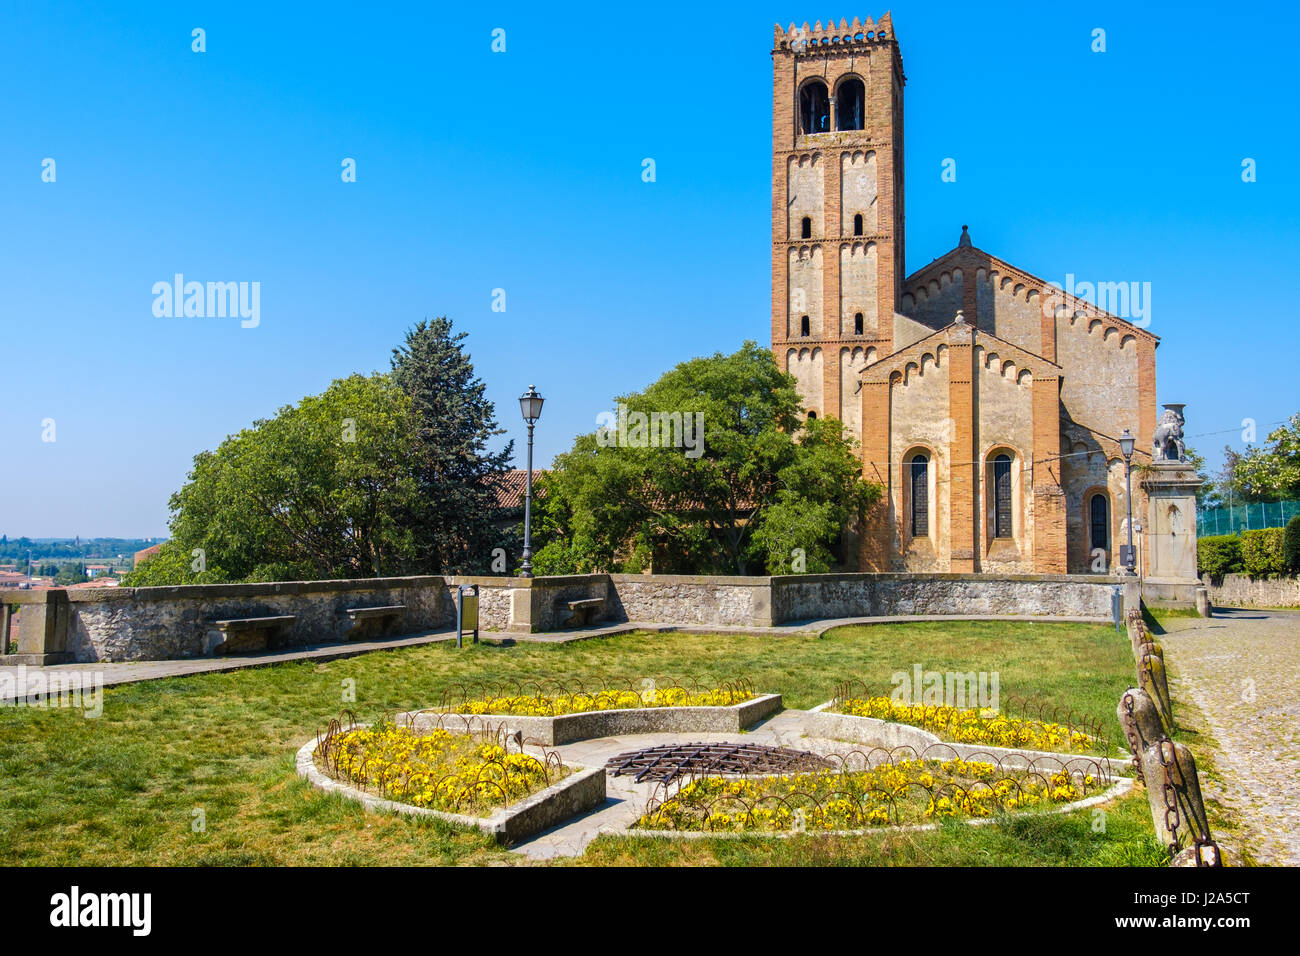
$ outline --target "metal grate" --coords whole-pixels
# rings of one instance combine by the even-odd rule
[[[605,768],[615,776],[635,774],[635,782],[656,781],[667,783],[681,777],[707,775],[780,773],[794,771],[813,771],[831,768],[831,762],[810,752],[761,745],[689,743],[659,746],[618,755],[609,760]]]

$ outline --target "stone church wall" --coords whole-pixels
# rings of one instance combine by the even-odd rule
[[[918,365],[911,365],[904,381],[891,388],[890,492],[895,519],[893,554],[900,555],[898,570],[928,572],[948,570],[950,534],[947,517],[950,512],[950,490],[949,449],[954,427],[949,408],[949,380],[947,364],[941,352],[938,359],[927,353]],[[901,465],[904,456],[917,449],[925,449],[931,460],[930,534],[928,538],[911,541],[906,517],[905,470]]]
[[[788,253],[789,312],[788,337],[795,340],[801,336],[801,317],[806,314],[810,320],[810,337],[821,337],[823,333],[823,255],[821,246],[791,247]]]
[[[877,193],[878,189],[876,155],[874,151],[856,150],[842,154],[841,193],[841,235],[848,236],[854,235],[854,218],[858,213],[863,216],[863,236],[873,236],[878,230]]]
[[[1061,401],[1071,420],[1106,435],[1118,436],[1127,426],[1135,435],[1139,434],[1139,382],[1136,340],[1132,334],[1125,333],[1120,325],[1081,315],[1076,321],[1065,316],[1057,317],[1057,363],[1065,369],[1062,385]]]
[[[984,552],[979,562],[983,570],[1005,573],[1025,573],[1034,571],[1034,519],[1032,497],[1033,478],[1032,467],[1034,440],[1032,395],[1032,378],[1027,370],[1017,368],[1013,360],[977,346],[975,383],[977,403],[978,436],[975,444],[981,464],[978,516]],[[994,509],[995,499],[992,483],[992,459],[1003,450],[1012,456],[1013,533],[1011,539],[995,539]]]
[[[992,307],[989,313],[985,312],[982,300],[979,304],[979,326],[986,329],[986,315],[989,315],[987,330],[999,337],[1037,355],[1044,355],[1042,339],[1042,298],[1038,292],[1009,277],[995,275],[991,284],[986,277],[980,287],[988,286],[992,294],[987,296]]]
[[[822,397],[823,367],[824,356],[821,347],[789,349],[786,356],[787,371],[795,377],[797,389],[805,404],[805,408],[823,416]]]
[[[860,444],[862,440],[861,427],[861,396],[857,390],[860,371],[878,358],[875,347],[856,346],[851,348],[846,347],[840,348],[841,378],[841,401],[840,418],[846,427],[846,433]]]
[[[840,334],[843,338],[854,335],[854,313],[863,313],[863,334],[873,333],[878,329],[877,276],[877,245],[873,242],[855,242],[841,245],[840,281],[841,285]]]
[[[805,154],[797,156],[791,156],[788,161],[787,201],[788,205],[787,238],[795,241],[801,238],[803,217],[811,218],[812,238],[821,238],[825,235],[824,222],[824,170],[820,155]]]
[[[946,272],[903,295],[900,311],[934,331],[953,323],[957,311],[963,308],[963,289],[964,277],[961,269]]]

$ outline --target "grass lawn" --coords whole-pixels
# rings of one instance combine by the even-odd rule
[[[561,645],[471,646],[429,645],[323,663],[307,662],[143,683],[105,690],[103,717],[86,720],[79,711],[0,708],[0,864],[171,865],[528,863],[479,833],[458,830],[437,821],[363,812],[356,804],[318,792],[294,776],[294,751],[345,706],[365,722],[393,712],[429,706],[455,681],[519,678],[582,679],[590,688],[601,675],[616,675],[639,686],[641,677],[749,677],[757,692],[780,691],[788,706],[807,708],[830,698],[836,680],[853,676],[889,687],[889,674],[921,663],[926,670],[999,671],[1001,695],[1034,695],[1101,719],[1119,740],[1113,712],[1132,668],[1127,641],[1105,626],[1057,623],[945,622],[843,628],[819,638],[632,634]],[[1040,864],[1124,863],[1148,861],[1151,832],[1140,794],[1109,809],[1105,833],[1093,832],[1090,812],[937,834],[894,834],[857,840],[707,841],[686,847],[630,838],[603,838],[577,863]],[[355,704],[343,699],[355,685]]]

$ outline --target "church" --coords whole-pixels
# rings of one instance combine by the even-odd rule
[[[887,492],[864,523],[846,537],[845,564],[862,571],[1029,573],[1110,573],[1119,569],[1125,514],[1125,465],[1118,439],[1126,428],[1138,439],[1133,468],[1149,463],[1156,422],[1155,335],[977,247],[964,225],[953,249],[909,275],[905,268],[903,65],[890,14],[880,20],[775,29],[773,50],[772,347],[778,366],[795,376],[808,417],[837,417],[860,447],[864,477]],[[1135,474],[1133,514],[1145,514],[1144,493]]]

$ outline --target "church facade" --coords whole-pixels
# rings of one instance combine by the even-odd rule
[[[861,449],[864,477],[885,487],[885,497],[846,541],[846,565],[873,571],[1089,573],[1116,571],[1125,527],[1125,468],[1118,438],[1126,428],[1138,439],[1133,468],[1149,462],[1156,421],[1154,335],[976,247],[964,225],[956,247],[910,275],[904,269],[903,64],[889,14],[880,20],[775,29],[773,50],[772,349],[779,366],[795,376],[808,416],[839,418]],[[1144,494],[1135,473],[1133,514],[1145,514]]]

